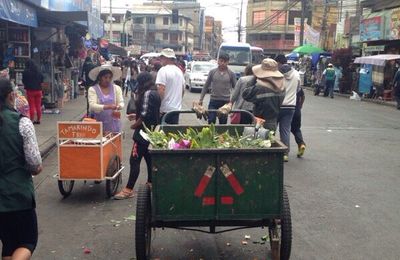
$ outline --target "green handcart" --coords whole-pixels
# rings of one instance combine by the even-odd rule
[[[159,228],[171,228],[197,231],[215,234],[236,230],[257,227],[268,227],[272,258],[286,260],[290,258],[292,237],[291,217],[288,197],[283,184],[283,156],[287,149],[283,144],[278,141],[270,148],[262,149],[208,149],[184,150],[150,149],[152,157],[152,187],[144,185],[138,189],[135,238],[136,242],[136,254],[138,260],[150,258],[152,229]],[[243,132],[245,125],[216,125],[216,132],[221,133],[228,131],[232,134]],[[189,127],[200,129],[204,126],[163,125],[159,127],[166,133],[184,132]],[[209,230],[203,228],[208,226]]]

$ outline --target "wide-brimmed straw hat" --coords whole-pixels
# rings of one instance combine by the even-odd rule
[[[262,61],[262,64],[254,66],[252,69],[254,74],[257,78],[280,77],[283,77],[283,75],[278,69],[278,64],[275,60],[268,58],[267,58]]]
[[[108,70],[109,71],[113,74],[113,81],[120,79],[122,75],[122,72],[120,67],[116,67],[109,64],[105,64],[94,68],[89,72],[89,78],[94,81],[96,81],[99,74],[102,71]]]
[[[172,59],[176,59],[176,56],[174,50],[169,48],[165,48],[167,49],[163,49],[160,54],[160,56],[164,56],[164,57]]]

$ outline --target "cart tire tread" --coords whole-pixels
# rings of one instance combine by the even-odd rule
[[[58,180],[58,187],[61,194],[64,198],[67,198],[72,192],[74,186],[74,182],[76,182],[72,180],[70,181],[66,181]],[[69,186],[67,188],[63,186],[65,182],[69,182]]]
[[[151,198],[150,187],[147,185],[143,185],[138,189],[136,216],[137,214],[135,229],[135,234],[136,258],[139,260],[146,260],[150,258],[151,238],[151,228],[150,224],[151,216]]]
[[[280,259],[283,260],[287,260],[289,259],[291,254],[292,236],[292,230],[291,217],[289,200],[286,189],[284,187],[283,192],[282,210],[281,223],[281,238]]]
[[[110,198],[116,194],[118,190],[119,185],[121,182],[121,175],[120,175],[113,180],[106,180],[106,189],[107,197]],[[114,155],[109,161],[107,170],[106,174],[108,178],[114,175],[121,167],[121,161],[119,157],[120,156]],[[113,163],[116,162],[116,164]]]

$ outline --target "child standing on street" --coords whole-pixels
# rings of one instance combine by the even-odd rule
[[[130,120],[136,120],[130,129],[134,129],[134,133],[133,137],[134,143],[130,159],[130,174],[128,182],[124,189],[114,197],[117,200],[121,200],[130,198],[134,196],[134,192],[133,189],[140,173],[140,164],[143,157],[147,163],[148,176],[147,183],[151,184],[151,157],[148,150],[149,142],[140,135],[140,131],[144,130],[144,126],[150,129],[154,129],[155,126],[159,124],[160,116],[161,99],[156,89],[152,75],[148,72],[143,72],[138,75],[137,80],[138,84],[137,87],[136,114],[127,115]]]

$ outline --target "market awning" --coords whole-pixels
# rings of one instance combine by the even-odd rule
[[[113,44],[109,43],[108,48],[109,53],[114,55],[118,55],[124,57],[128,56],[127,55],[127,51],[123,48]]]
[[[359,64],[368,64],[380,66],[385,66],[386,61],[395,60],[396,60],[400,59],[400,55],[390,54],[380,54],[382,55],[377,55],[369,56],[359,57],[355,59],[354,63]]]
[[[43,23],[62,25],[67,25],[73,23],[77,23],[87,27],[89,32],[93,38],[97,39],[103,36],[104,24],[102,20],[94,16],[86,11],[58,11],[42,10],[38,11],[39,22],[45,22]]]
[[[2,0],[1,2],[0,15],[0,19],[2,19],[19,24],[28,26],[33,27],[38,27],[37,14],[35,9],[19,1],[15,0]]]

